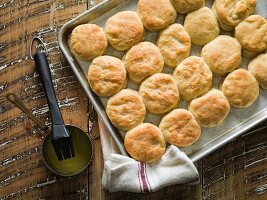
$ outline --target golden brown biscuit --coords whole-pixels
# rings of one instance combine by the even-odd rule
[[[248,66],[248,70],[252,73],[257,80],[260,85],[263,89],[267,89],[267,53],[266,53],[258,56],[250,62]]]
[[[216,6],[216,2],[215,0],[211,8],[211,9],[218,22],[219,26],[222,30],[229,31],[231,31],[235,28],[233,27],[228,26],[222,22],[222,20],[220,20],[217,12]]]
[[[138,92],[130,89],[124,89],[117,93],[113,96],[108,99],[107,103],[106,112],[113,125],[119,129],[124,131],[129,130],[141,123],[143,122],[146,114],[146,111],[145,106]]]
[[[71,34],[70,36],[69,43],[70,49],[73,55],[79,59],[83,60],[88,61],[98,56],[101,56],[105,51],[107,47],[108,43],[104,32],[103,29],[98,26],[94,24],[84,24],[78,26],[73,29]]]
[[[219,22],[221,28],[226,31],[232,31],[236,25],[240,23],[241,21],[255,12],[256,4],[256,0],[234,0],[236,1],[230,0],[215,0],[213,4],[212,9]]]
[[[220,31],[218,23],[216,18],[209,7],[204,7],[197,10],[187,14],[184,24],[185,29],[188,33],[191,39],[191,42],[196,45],[204,45],[209,42],[216,38],[219,35]]]
[[[222,123],[229,113],[230,109],[230,105],[227,99],[222,92],[216,89],[212,89],[212,90],[202,96],[191,101],[189,107],[189,111],[191,111],[200,125],[201,126],[210,128]]]
[[[162,54],[164,58],[165,64],[173,68],[177,66],[181,61],[189,56],[191,48],[191,42],[190,37],[181,24],[176,23],[171,25],[164,30],[160,33],[158,39],[157,44],[160,49]]]
[[[243,55],[247,57],[251,58],[255,56],[263,51],[267,48],[267,22],[262,16],[258,15],[252,15],[247,18],[235,27],[235,37],[240,43],[243,48]]]
[[[179,102],[179,92],[176,84],[173,77],[168,74],[158,73],[149,77],[145,80],[142,83],[139,89],[139,92],[147,109],[150,113],[158,115],[163,114],[169,111],[178,106]]]
[[[162,55],[158,47],[152,43],[150,42],[141,42],[130,49],[125,56],[124,60],[125,66],[129,76],[129,79],[133,82],[137,84],[139,84],[147,77],[153,74],[161,72],[163,68],[164,64],[164,60]]]
[[[204,6],[205,4],[205,0],[171,0],[172,3],[177,12],[184,14],[187,13],[194,11]]]
[[[207,92],[212,86],[212,73],[202,57],[192,56],[188,58],[187,58],[179,64],[176,68],[173,73],[174,79],[176,80],[179,90],[181,97],[186,101],[190,101],[195,98]]]
[[[226,35],[220,35],[212,41],[207,44],[202,48],[201,57],[203,57],[206,63],[207,63],[211,70],[215,74],[219,76],[222,76],[230,72],[239,67],[240,67],[242,61],[241,52],[241,46],[239,42],[234,38]]]
[[[158,127],[157,127],[152,124],[147,123],[143,123],[132,129],[126,133],[124,143],[125,147],[127,151],[135,160],[146,163],[150,163],[155,161],[161,158],[165,152],[166,148],[166,144],[162,133],[161,132]]]
[[[123,12],[119,12],[108,19],[106,23],[105,30],[105,31],[108,41],[115,49],[120,50],[126,50],[130,48],[141,40],[143,39],[144,33],[144,28],[142,23],[139,17],[136,12],[132,11],[121,11]]]
[[[164,28],[175,21],[177,15],[176,11],[170,1],[171,0],[139,0],[138,5],[137,12],[141,19],[143,23],[145,28],[151,31],[157,31]]]
[[[169,143],[175,145],[179,147],[185,147],[190,145],[197,141],[201,134],[201,129],[199,125],[192,114],[192,113],[184,109],[175,109],[165,116],[162,119],[160,123],[159,127],[164,136],[165,140]]]
[[[120,59],[110,56],[99,56],[93,60],[89,67],[88,74],[87,78],[90,86],[93,91],[99,96],[110,96],[114,94],[120,90],[125,86],[127,82],[126,71],[125,67],[123,63]]]
[[[259,94],[259,86],[257,81],[253,75],[251,73],[244,69],[237,69],[229,74],[224,81],[222,85],[222,90],[224,94],[228,100],[231,106],[242,108],[250,106],[257,98]]]

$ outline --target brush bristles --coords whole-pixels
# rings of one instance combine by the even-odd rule
[[[58,159],[59,160],[67,159],[75,156],[73,144],[71,135],[70,137],[64,137],[56,140],[52,140],[52,143]]]

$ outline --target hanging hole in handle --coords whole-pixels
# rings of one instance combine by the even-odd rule
[[[35,40],[37,42],[36,47],[35,45],[37,51],[35,52],[45,52],[47,55],[47,49],[44,43],[41,38],[38,37],[34,37],[31,42],[30,47],[30,57],[33,61],[34,57],[33,59],[33,50],[32,52]]]
[[[16,102],[15,101],[17,97],[16,95],[12,93],[8,93],[6,96],[7,99],[12,102]]]

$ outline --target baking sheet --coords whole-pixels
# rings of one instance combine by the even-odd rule
[[[73,57],[67,44],[69,35],[74,27],[80,24],[87,23],[94,23],[104,28],[107,19],[118,12],[126,10],[136,11],[137,4],[138,0],[108,0],[101,3],[65,24],[61,29],[58,38],[60,47],[70,65],[88,96],[92,102],[96,110],[102,119],[122,153],[122,154],[127,155],[123,145],[122,137],[126,134],[123,132],[119,132],[110,122],[106,115],[104,108],[108,98],[99,98],[93,93],[88,84],[86,77],[90,62],[84,62]],[[199,160],[209,153],[215,150],[254,126],[267,118],[267,91],[260,89],[260,96],[252,106],[244,109],[240,109],[231,107],[230,113],[224,122],[218,126],[213,128],[202,128],[202,134],[199,140],[191,146],[180,149],[186,153],[190,157],[193,162]],[[266,18],[267,14],[267,2],[264,0],[258,0],[256,12]],[[158,125],[162,117],[152,115],[148,113],[145,118],[145,122],[149,122]],[[126,53],[117,51],[109,45],[107,51],[107,55],[111,55],[120,58]],[[147,32],[145,40],[155,43],[157,37],[157,33]],[[200,56],[200,54],[202,47],[196,46],[192,46],[191,55],[195,55]],[[213,86],[217,89],[222,78],[214,78]],[[242,68],[247,69],[247,65],[250,60],[245,58],[243,58]],[[178,14],[177,22],[183,24],[184,18],[186,16]],[[127,87],[138,90],[138,85],[129,82]],[[173,69],[164,66],[164,73],[172,73]],[[182,100],[179,107],[187,108],[187,104]],[[206,6],[211,7],[213,1],[206,1]],[[220,33],[230,35],[233,33],[225,32]]]

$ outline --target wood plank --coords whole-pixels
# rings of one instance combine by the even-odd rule
[[[231,142],[210,155],[204,158],[202,164],[202,177],[203,199],[252,199],[267,199],[267,167],[267,129],[264,130],[254,131],[247,133]],[[259,126],[267,126],[267,122],[265,122]]]
[[[57,39],[57,33],[62,24],[87,9],[87,1],[51,1],[9,1],[1,2],[0,57],[0,101],[1,105],[0,110],[1,114],[0,133],[0,198],[9,199],[86,199],[88,195],[88,172],[87,170],[77,176],[68,178],[64,178],[56,176],[46,168],[42,160],[41,153],[41,148],[42,140],[36,136],[36,131],[29,119],[10,103],[6,101],[5,96],[8,92],[15,92],[35,114],[48,124],[50,123],[50,117],[48,112],[46,99],[37,73],[33,61],[29,59],[29,47],[32,36],[39,35],[44,41],[48,48],[49,58],[52,70],[52,76],[56,93],[61,109],[65,123],[70,123],[80,127],[87,132],[89,128],[88,119],[88,100],[72,71],[66,62],[58,48]]]

